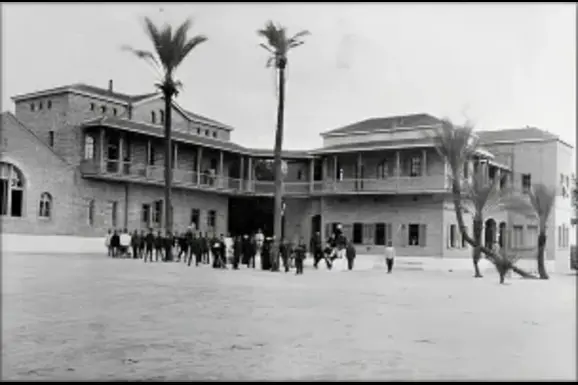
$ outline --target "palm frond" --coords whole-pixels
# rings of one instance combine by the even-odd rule
[[[162,67],[156,57],[153,53],[149,51],[136,49],[127,45],[124,45],[120,48],[124,51],[127,51],[135,55],[137,58],[142,59],[149,64],[151,68],[155,71],[155,76],[163,77]]]
[[[540,222],[541,226],[543,225],[545,227],[554,205],[556,197],[556,189],[552,187],[549,187],[542,183],[535,183],[532,187],[529,193],[529,200]]]
[[[440,156],[448,163],[452,171],[452,174],[459,175],[463,175],[463,164],[470,159],[471,159],[478,147],[478,139],[473,133],[473,126],[469,122],[461,126],[456,126],[448,119],[443,119],[439,127],[435,130],[435,134],[433,138],[436,150]]]

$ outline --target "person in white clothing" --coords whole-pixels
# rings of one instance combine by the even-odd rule
[[[132,238],[127,229],[124,229],[120,236],[120,240],[121,252],[122,257],[127,257],[128,251],[130,247]]]
[[[226,237],[224,238],[225,250],[225,256],[227,263],[232,263],[233,255],[233,243],[234,245],[233,239],[229,233],[228,233]]]
[[[387,269],[387,273],[391,273],[392,272],[395,256],[395,249],[393,246],[391,241],[388,241],[387,245],[385,249],[385,256]]]

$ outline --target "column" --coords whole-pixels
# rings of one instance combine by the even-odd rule
[[[99,169],[102,173],[105,169],[105,141],[106,139],[105,134],[105,130],[102,126],[100,130],[99,151]]]
[[[327,169],[327,157],[323,156],[322,159],[322,173],[321,177],[322,183],[322,190],[325,190],[325,186],[326,186],[328,170]]]
[[[148,177],[149,175],[148,169],[151,164],[152,152],[152,145],[150,137],[147,141],[147,151],[146,156],[145,173],[145,177]]]
[[[423,149],[422,152],[422,176],[426,176],[427,174],[427,149]]]
[[[333,158],[333,181],[334,179],[333,189],[336,190],[337,186],[337,182],[339,181],[338,166],[338,159],[337,155],[334,155]]]
[[[363,189],[363,184],[362,165],[362,154],[363,153],[359,152],[357,158],[357,183],[357,189]]]
[[[123,172],[124,152],[125,141],[124,138],[124,133],[120,133],[119,140],[118,162],[117,167],[117,173],[122,174]]]
[[[239,180],[239,184],[238,188],[241,190],[243,190],[243,186],[244,172],[245,169],[244,164],[244,156],[240,156],[240,163]]]
[[[197,150],[196,170],[196,181],[197,185],[200,185],[201,183],[201,172],[202,154],[203,150],[202,147],[198,147]]]
[[[174,169],[178,169],[178,144],[177,142],[173,142],[173,148],[174,154],[172,164],[172,168]]]
[[[314,189],[314,174],[315,160],[313,157],[311,160],[310,158],[309,171],[309,192],[312,193],[313,193]]]
[[[248,191],[252,191],[252,187],[253,171],[252,158],[250,157],[248,157],[247,184],[247,189]]]
[[[498,190],[502,187],[500,186],[501,182],[501,169],[499,168],[496,169],[495,178],[496,182],[494,183],[497,183],[497,186],[496,186]]]
[[[219,181],[218,186],[220,187],[224,187],[224,154],[222,150],[220,151],[219,152]]]
[[[400,151],[396,151],[395,166],[395,175],[396,177],[400,177],[401,173],[401,164],[400,155]]]

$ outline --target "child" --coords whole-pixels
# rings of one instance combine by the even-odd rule
[[[391,273],[393,267],[395,255],[395,250],[393,246],[391,241],[388,241],[387,246],[385,249],[385,256],[387,268],[387,273]]]

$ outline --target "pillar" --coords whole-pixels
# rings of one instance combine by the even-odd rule
[[[244,165],[244,156],[240,156],[240,162],[239,181],[239,189],[242,190],[243,190],[243,183],[245,166]]]
[[[401,173],[401,164],[400,155],[400,151],[396,151],[395,166],[395,175],[396,177],[400,177]]]
[[[99,168],[101,172],[105,170],[105,140],[106,140],[104,127],[101,127],[100,131],[99,150]]]
[[[121,174],[123,173],[124,151],[125,142],[124,133],[121,133],[119,137],[119,145],[117,169],[117,173]]]
[[[252,186],[253,172],[252,158],[250,157],[248,157],[248,168],[247,173],[248,171],[247,178],[247,190],[250,191],[252,190]]]
[[[310,158],[309,171],[309,189],[310,193],[313,193],[314,189],[314,174],[315,160],[313,157],[311,160]]]
[[[173,142],[174,150],[174,158],[172,162],[172,168],[174,169],[178,169],[178,144],[177,142]]]
[[[197,185],[200,185],[201,183],[201,172],[202,154],[203,150],[202,147],[198,147],[197,150],[196,170],[196,181]]]
[[[220,150],[219,153],[219,181],[218,185],[219,187],[223,187],[224,185],[224,154],[222,150]]]
[[[359,152],[357,158],[357,184],[356,182],[358,190],[363,188],[363,184],[362,165],[362,154],[363,153]]]
[[[427,174],[427,149],[423,149],[422,152],[422,172],[422,176],[426,176]]]

